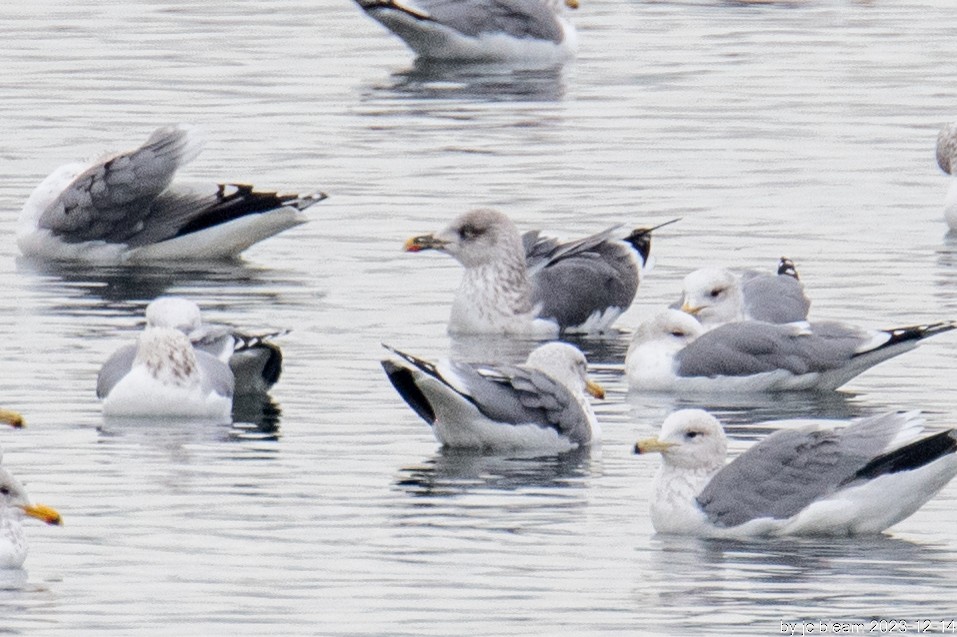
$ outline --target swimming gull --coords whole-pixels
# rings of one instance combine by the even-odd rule
[[[0,467],[0,569],[16,569],[21,567],[25,560],[28,550],[21,523],[24,516],[35,518],[52,525],[61,525],[62,521],[60,514],[52,508],[45,505],[33,503],[23,486],[6,468]]]
[[[809,535],[843,536],[879,533],[914,513],[957,474],[957,430],[951,429],[920,438],[923,422],[915,413],[891,413],[872,416],[840,428],[810,427],[778,430],[726,465],[726,438],[721,424],[704,410],[679,410],[666,418],[657,439],[640,440],[635,446],[635,453],[661,452],[663,460],[655,479],[651,513],[652,523],[657,532],[714,537]]]
[[[199,155],[204,141],[197,128],[182,124],[157,128],[141,147],[93,161],[67,164],[54,171],[32,192],[20,214],[17,239],[22,254],[49,259],[115,263],[184,259],[194,260],[234,258],[253,244],[306,221],[303,211],[327,196],[319,191],[305,196],[255,190],[250,185],[233,184],[191,187],[171,183],[177,170]]]
[[[461,215],[441,232],[409,238],[404,247],[411,253],[433,248],[451,255],[464,266],[465,272],[453,303],[449,325],[450,333],[497,333],[555,337],[560,332],[593,333],[605,331],[630,305],[638,289],[642,270],[648,261],[652,231],[663,226],[636,229],[626,236],[617,226],[582,239],[563,243],[531,233],[521,236],[513,222],[503,213],[488,209],[477,209]]]
[[[212,355],[229,365],[235,379],[235,395],[257,395],[266,393],[278,380],[281,374],[283,357],[280,348],[268,339],[287,334],[287,330],[252,335],[243,333],[225,325],[203,323],[199,306],[190,300],[179,297],[160,297],[151,302],[146,309],[147,327],[164,327],[176,329],[185,334],[196,349]]]
[[[951,321],[882,330],[868,330],[836,322],[817,322],[781,325],[752,321],[729,323],[706,332],[694,317],[670,308],[640,325],[627,354],[625,366],[630,386],[640,390],[688,392],[769,392],[795,390],[834,390],[876,364],[912,349],[923,339],[954,329],[957,324]]]
[[[946,173],[953,176],[950,182],[944,205],[945,219],[950,229],[957,231],[957,176],[954,171],[957,167],[957,122],[944,126],[939,133],[937,141],[936,156],[939,167]]]
[[[139,336],[138,342],[118,349],[101,368],[97,381],[97,397],[103,401],[103,413],[108,416],[200,418],[228,422],[230,419],[234,389],[234,377],[228,366],[213,355],[195,349],[187,337],[180,330],[167,327],[153,327],[148,325]]]
[[[391,383],[410,407],[431,426],[434,434],[441,444],[448,447],[496,449],[529,449],[539,451],[562,451],[597,443],[600,439],[600,427],[584,393],[603,399],[605,390],[587,378],[587,363],[583,353],[568,343],[550,342],[532,351],[523,365],[487,365],[456,362],[433,363],[385,346],[401,360],[386,359],[381,362]]]
[[[695,316],[706,329],[734,321],[751,320],[779,323],[806,321],[811,302],[806,296],[793,262],[782,256],[775,274],[748,269],[739,276],[724,268],[709,267],[696,270],[684,278],[682,300],[676,305],[683,311]]]
[[[402,39],[420,58],[429,59],[476,62],[492,62],[511,61],[557,63],[574,56],[577,48],[577,33],[566,15],[565,8],[578,8],[577,0],[357,0],[357,4],[370,16]]]

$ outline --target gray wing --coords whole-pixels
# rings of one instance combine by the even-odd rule
[[[946,173],[953,174],[954,167],[952,163],[953,158],[957,155],[957,123],[952,123],[944,126],[939,133],[937,141],[936,156],[939,167]]]
[[[233,335],[233,330],[228,326],[216,324],[202,324],[187,335],[194,348],[212,355],[225,362],[233,353],[237,340]]]
[[[785,370],[795,374],[825,371],[843,366],[855,356],[857,349],[865,339],[857,329],[835,323],[814,323],[808,331],[791,326],[751,321],[722,325],[700,336],[676,354],[678,376],[689,377],[744,376],[778,370]]]
[[[741,275],[745,315],[752,320],[774,323],[787,323],[807,320],[810,303],[804,292],[803,286],[799,280],[789,275],[777,275],[748,271]]]
[[[628,244],[613,238],[614,227],[603,232],[573,242],[561,243],[549,238],[539,238],[536,233],[523,236],[532,285],[532,303],[541,307],[539,316],[553,319],[562,327],[581,326],[594,312],[603,312],[609,308],[628,309],[638,289],[640,275],[635,250]]]
[[[88,169],[74,180],[41,215],[37,226],[47,229],[66,242],[80,242],[100,239],[112,242],[123,242],[149,214],[150,206],[170,184],[177,169],[194,157],[200,145],[193,128],[180,126],[158,128],[142,146],[134,150],[116,155]]]
[[[736,526],[758,518],[786,519],[798,513],[813,502],[834,492],[855,478],[876,457],[883,453],[897,434],[913,418],[907,414],[891,413],[867,418],[843,428],[822,430],[809,428],[794,430],[779,430],[741,455],[718,472],[697,497],[698,503],[714,524],[725,527]]]
[[[547,40],[558,43],[562,40],[562,31],[554,12],[539,0],[417,0],[414,4],[424,10],[427,18],[470,37],[476,37],[483,34],[501,32],[515,37]],[[360,6],[367,10],[390,5],[396,10],[402,6],[397,2],[386,0],[359,0]],[[411,11],[410,15],[422,17],[418,12]]]
[[[109,357],[98,372],[96,394],[99,399],[105,398],[117,383],[130,372],[137,350],[136,343],[119,348]]]
[[[492,367],[462,363],[453,363],[453,368],[463,381],[468,392],[465,396],[485,415],[494,421],[512,424],[533,424],[546,428],[552,428],[575,443],[586,444],[590,439],[590,429],[587,415],[567,388],[540,371],[519,366]]]
[[[195,351],[197,362],[203,377],[203,389],[207,391],[211,390],[223,396],[232,397],[234,393],[234,386],[235,382],[233,373],[227,365],[214,356],[205,352],[199,351]]]

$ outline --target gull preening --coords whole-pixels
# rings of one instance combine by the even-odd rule
[[[707,329],[731,322],[749,320],[782,323],[805,321],[810,307],[810,301],[805,294],[793,262],[782,256],[775,274],[751,270],[744,271],[740,276],[724,268],[710,267],[697,270],[685,276],[681,301],[677,304],[681,310],[694,316]]]
[[[183,259],[200,260],[235,258],[249,246],[308,220],[302,212],[327,196],[320,192],[304,195],[260,191],[241,183],[191,187],[172,182],[177,171],[198,155],[205,141],[197,128],[183,124],[157,128],[141,147],[88,162],[71,163],[57,169],[32,192],[20,214],[17,239],[22,254],[54,260],[77,260],[107,263],[117,263]]]
[[[725,324],[707,332],[693,316],[670,308],[640,325],[626,356],[626,372],[630,386],[637,390],[691,392],[767,392],[797,390],[834,390],[876,364],[915,348],[923,339],[955,329],[957,323],[950,321],[881,330],[868,330],[836,322],[818,322],[780,325],[755,321],[744,321]]]
[[[0,467],[0,569],[16,569],[21,567],[26,558],[28,550],[21,523],[24,517],[31,517],[52,525],[61,525],[62,521],[60,514],[51,507],[33,502],[20,482],[5,467]]]
[[[405,245],[406,251],[415,252],[432,249],[451,255],[464,267],[464,276],[453,301],[448,332],[460,334],[503,334],[551,337],[563,332],[594,333],[605,331],[630,306],[639,286],[642,270],[648,262],[652,232],[666,224],[624,233],[617,226],[576,241],[563,242],[541,237],[535,232],[522,236],[512,221],[503,213],[488,209],[477,209],[461,215],[441,232],[409,238]]]
[[[586,359],[579,349],[567,343],[551,342],[534,349],[523,365],[487,365],[456,362],[433,363],[388,347],[399,358],[382,360],[382,365],[391,383],[410,407],[431,426],[434,434],[442,445],[455,448],[492,449],[516,449],[559,452],[598,443],[600,439],[600,427],[585,394],[600,398],[604,397],[604,389],[588,378]]]
[[[957,168],[957,122],[945,125],[938,134],[936,150],[936,157],[939,167],[946,173],[952,176],[944,204],[945,219],[950,229],[957,231],[957,176],[955,172]]]
[[[957,475],[957,430],[951,429],[920,438],[924,422],[913,413],[891,413],[865,418],[841,428],[810,427],[778,430],[726,465],[726,436],[720,423],[704,410],[680,410],[665,418],[659,437],[636,442],[635,453],[659,452],[663,460],[655,478],[651,512],[652,524],[657,532],[712,537],[811,535],[843,536],[879,533],[914,513]]]
[[[147,327],[163,327],[177,329],[187,336],[194,348],[212,355],[228,365],[235,378],[235,395],[257,395],[266,393],[278,380],[281,374],[283,359],[281,349],[269,339],[286,334],[286,330],[250,335],[225,325],[204,323],[199,306],[190,300],[179,297],[160,297],[151,302],[146,309]]]
[[[356,0],[357,4],[370,16],[401,38],[416,55],[425,59],[474,62],[500,62],[507,61],[557,63],[574,56],[577,49],[577,35],[574,27],[567,17],[565,8],[578,8],[578,0]]]
[[[103,414],[109,416],[148,417],[175,417],[205,419],[230,422],[234,389],[234,376],[228,365],[209,353],[195,349],[189,339],[181,330],[171,327],[152,326],[148,324],[138,338],[137,342],[118,349],[101,368],[97,380],[97,397],[103,401]]]

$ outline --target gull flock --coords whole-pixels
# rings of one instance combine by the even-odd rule
[[[406,253],[434,252],[450,256],[462,266],[461,283],[450,299],[449,334],[532,338],[542,342],[522,364],[425,358],[389,345],[380,365],[401,399],[427,424],[441,445],[493,453],[516,450],[555,454],[601,444],[601,428],[589,399],[605,399],[604,389],[590,378],[584,353],[562,337],[621,333],[614,323],[632,304],[651,265],[651,233],[679,220],[633,227],[626,221],[577,240],[560,241],[537,229],[524,229],[504,212],[478,208],[457,216],[443,229],[407,239]],[[868,417],[844,426],[778,430],[728,463],[725,431],[715,418],[701,409],[681,409],[666,418],[657,437],[638,441],[633,451],[663,457],[652,490],[651,520],[657,532],[716,537],[878,534],[916,511],[957,475],[957,429],[926,433],[917,413],[897,412]],[[833,391],[866,370],[957,327],[951,319],[877,330],[809,317],[811,302],[792,260],[783,257],[775,270],[734,272],[713,266],[688,273],[677,301],[637,327],[622,365],[631,391],[683,394]],[[283,194],[242,183],[184,184],[177,174],[203,150],[204,136],[196,126],[177,124],[159,127],[138,147],[89,162],[67,164],[52,172],[27,198],[18,221],[17,244],[25,257],[106,265],[236,258],[252,245],[309,221],[308,210],[328,197],[318,190]],[[147,305],[145,326],[134,342],[121,345],[102,365],[95,383],[105,418],[184,419],[215,423],[230,422],[235,396],[265,394],[280,379],[283,355],[275,341],[284,331],[250,335],[228,326],[203,323],[199,306],[192,300],[163,296]],[[355,0],[360,9],[403,41],[422,60],[559,64],[576,54],[578,36],[568,16],[578,0]],[[21,523],[25,516],[60,525],[59,512],[33,502],[5,467],[0,467],[0,568],[20,568],[27,554]],[[935,151],[940,169],[952,176],[957,165],[957,123],[942,128]],[[944,203],[945,222],[957,231],[957,180],[955,176]],[[17,428],[24,423],[20,414],[0,410],[0,420]]]

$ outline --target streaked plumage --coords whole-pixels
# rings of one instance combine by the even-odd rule
[[[946,173],[951,176],[950,184],[945,198],[944,207],[945,219],[950,229],[957,231],[957,175],[955,175],[955,167],[957,167],[957,122],[944,126],[939,133],[937,141],[936,156],[939,167]]]
[[[892,413],[869,417],[840,428],[811,427],[778,430],[726,465],[726,439],[721,423],[703,410],[681,410],[670,415],[663,423],[659,437],[637,442],[635,453],[661,452],[663,461],[655,479],[650,519],[658,532],[714,537],[809,535],[841,536],[879,533],[914,513],[957,475],[957,430],[951,429],[918,439],[924,422],[912,413]]]

